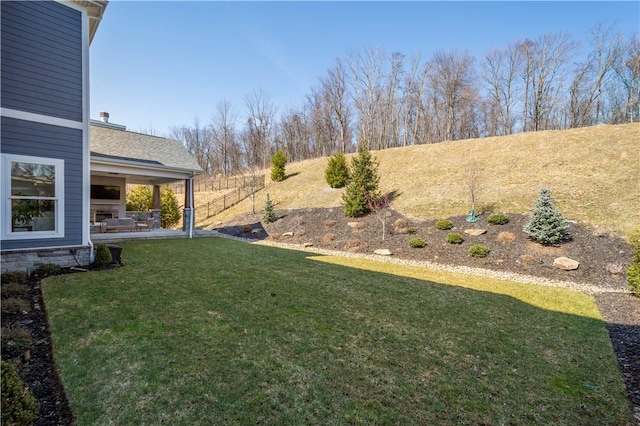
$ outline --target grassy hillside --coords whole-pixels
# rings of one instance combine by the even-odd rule
[[[374,151],[373,155],[379,162],[382,191],[396,191],[398,196],[392,205],[399,211],[415,218],[430,219],[466,214],[470,207],[464,172],[475,162],[480,170],[479,205],[493,205],[496,212],[526,213],[532,208],[540,187],[546,186],[550,188],[559,208],[567,218],[585,222],[596,228],[623,235],[640,227],[640,123],[622,125],[605,125],[573,130],[533,132],[501,137],[467,140]],[[327,207],[340,207],[343,189],[330,189],[324,180],[324,172],[327,162],[327,157],[288,164],[286,170],[289,177],[281,183],[268,182],[257,198],[256,209],[262,210],[265,194],[269,193],[277,209]],[[206,226],[252,210],[250,199],[245,201],[201,225]]]

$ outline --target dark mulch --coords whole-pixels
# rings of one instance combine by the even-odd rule
[[[546,278],[594,284],[605,290],[618,290],[626,288],[625,266],[631,259],[631,249],[620,237],[594,232],[580,224],[572,223],[570,228],[571,240],[556,247],[544,247],[529,241],[521,231],[527,217],[511,214],[509,224],[497,226],[488,225],[484,215],[474,224],[467,223],[464,216],[451,218],[456,227],[449,231],[435,230],[435,221],[412,220],[389,208],[385,213],[385,240],[382,242],[382,224],[374,214],[358,219],[345,218],[340,208],[277,211],[278,221],[262,225],[259,215],[244,215],[215,228],[222,233],[249,239],[263,239],[294,244],[312,244],[314,247],[371,254],[376,248],[389,248],[399,258],[478,267],[507,272],[514,272]],[[2,357],[18,366],[19,372],[38,400],[41,408],[36,425],[73,425],[72,414],[53,361],[50,336],[40,285],[40,277],[31,277],[29,294],[31,309],[21,315],[2,315],[2,327],[29,319],[28,327],[31,332],[31,347],[27,358],[24,349],[3,350]],[[605,292],[596,296],[597,303],[607,326],[639,425],[640,421],[640,299],[625,293]],[[576,271],[560,271],[553,267],[553,259],[563,255],[579,261],[581,266]],[[492,250],[486,259],[469,258],[467,250],[471,244],[487,245]],[[466,240],[460,245],[451,245],[444,241],[448,232],[459,232]],[[408,246],[411,238],[422,238],[426,243],[426,248],[414,249]],[[488,233],[478,236],[468,236],[463,231],[472,228],[486,229]],[[500,233],[513,233],[513,241],[504,243],[498,241]],[[405,234],[407,226],[418,228],[415,234]],[[501,239],[511,240],[508,235],[502,234]],[[292,236],[282,235],[292,231]],[[61,273],[74,272],[67,269]]]
[[[15,314],[8,314],[3,311],[1,319],[2,327],[14,327],[21,325],[29,329],[31,336],[30,342],[22,346],[15,346],[7,345],[3,338],[2,359],[9,362],[15,366],[20,376],[30,389],[39,404],[39,413],[34,426],[73,425],[73,416],[61,380],[56,368],[53,356],[52,343],[45,305],[43,300],[41,286],[44,275],[32,274],[25,284],[29,288],[28,297],[30,305],[30,310]],[[91,269],[90,268],[63,268],[55,274],[68,274]],[[108,267],[119,267],[116,263]]]
[[[247,214],[218,225],[215,229],[229,235],[255,240],[262,239],[293,244],[306,244],[318,248],[370,254],[376,249],[383,248],[391,249],[395,258],[433,262],[450,265],[461,265],[522,274],[556,280],[591,284],[599,287],[605,291],[596,295],[597,305],[607,325],[614,350],[617,356],[621,372],[625,378],[629,398],[634,406],[636,418],[640,426],[640,298],[619,291],[627,288],[626,269],[632,256],[632,249],[621,237],[592,230],[582,224],[570,222],[570,241],[554,246],[543,246],[529,240],[522,230],[528,218],[518,214],[509,214],[510,222],[504,225],[489,225],[486,215],[480,216],[477,223],[468,223],[465,216],[450,218],[455,228],[445,231],[436,229],[436,220],[418,220],[405,217],[392,209],[387,209],[382,217],[373,214],[357,219],[346,218],[339,207],[326,209],[306,209],[276,211],[277,220],[272,223],[262,223],[258,214]],[[554,259],[563,256],[580,262],[579,269],[572,271],[562,271],[553,266]],[[491,251],[486,259],[471,258],[466,251],[471,244],[480,244],[489,247]],[[465,241],[459,245],[448,244],[445,239],[449,232],[461,233]],[[417,249],[409,247],[411,238],[422,238],[426,243],[425,248]],[[469,229],[486,229],[486,234],[471,237],[463,232]],[[417,228],[416,234],[406,234],[407,227]],[[385,222],[385,236],[383,242],[381,217]]]

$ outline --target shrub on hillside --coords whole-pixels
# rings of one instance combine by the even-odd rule
[[[452,221],[448,220],[441,220],[436,223],[436,228],[439,230],[448,230],[452,229],[454,225]]]
[[[264,222],[270,223],[275,221],[276,217],[273,208],[273,204],[268,193],[267,192],[264,206],[264,210],[262,218]]]
[[[417,233],[418,229],[415,227],[407,227],[405,230],[406,233],[412,235]]]
[[[425,241],[421,238],[412,238],[409,242],[410,247],[415,248],[422,248],[426,245]]]
[[[473,245],[468,248],[468,253],[471,257],[482,258],[486,257],[489,254],[490,250],[488,247],[480,245]]]
[[[357,155],[353,157],[351,163],[350,178],[344,193],[342,197],[344,214],[348,217],[360,217],[370,212],[369,201],[378,200],[381,196],[379,189],[379,178],[377,172],[378,163],[372,157],[369,151],[366,141],[362,140],[359,145]]]
[[[113,261],[112,254],[107,245],[103,244],[98,244],[95,248],[95,256],[93,266],[97,268],[103,268],[112,263]]]
[[[280,149],[278,149],[271,159],[271,163],[272,167],[271,172],[271,179],[276,182],[281,182],[286,178],[285,169],[286,164],[288,159],[285,153]]]
[[[629,288],[636,296],[640,297],[640,229],[634,232],[629,240],[634,249],[634,253],[632,259],[632,264],[627,269],[627,280],[629,284]]]
[[[489,224],[496,225],[503,225],[508,223],[509,222],[509,218],[507,215],[503,214],[493,214],[489,216],[487,220]]]
[[[446,238],[446,242],[450,243],[451,244],[461,244],[464,240],[462,236],[458,233],[449,233]]]
[[[568,227],[563,216],[554,206],[554,200],[548,188],[542,188],[539,193],[539,197],[535,202],[535,208],[533,209],[528,223],[524,226],[523,231],[532,239],[542,244],[555,244],[566,240],[568,236]]]
[[[327,167],[325,171],[325,180],[331,188],[339,188],[343,187],[347,184],[349,177],[349,171],[345,155],[341,152],[336,152],[329,158]]]
[[[39,410],[38,404],[31,392],[25,385],[18,375],[13,366],[4,360],[0,360],[1,380],[1,419],[3,425],[11,425],[22,426],[33,425]]]

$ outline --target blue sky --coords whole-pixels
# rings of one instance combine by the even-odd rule
[[[540,36],[547,32],[567,32],[576,40],[586,40],[591,28],[603,21],[614,25],[615,31],[627,35],[640,33],[640,2],[280,2],[144,1],[134,2],[111,0],[91,46],[91,118],[98,118],[99,111],[109,111],[112,121],[137,131],[151,129],[166,135],[171,127],[192,124],[196,115],[203,124],[209,122],[219,101],[226,99],[230,101],[241,126],[245,112],[244,98],[256,90],[263,90],[280,111],[303,104],[310,90],[334,63],[337,58],[345,58],[350,51],[361,51],[368,46],[383,47],[388,55],[397,51],[410,57],[419,53],[425,61],[437,50],[467,50],[479,60],[492,48],[502,48],[515,41]]]

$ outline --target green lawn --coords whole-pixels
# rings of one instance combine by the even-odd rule
[[[572,425],[633,424],[632,416],[609,340],[592,298],[577,292],[465,277],[367,261],[320,256],[215,238],[122,243],[125,268],[50,278],[43,287],[54,343],[54,354],[78,425],[101,424],[375,424],[561,424]]]

